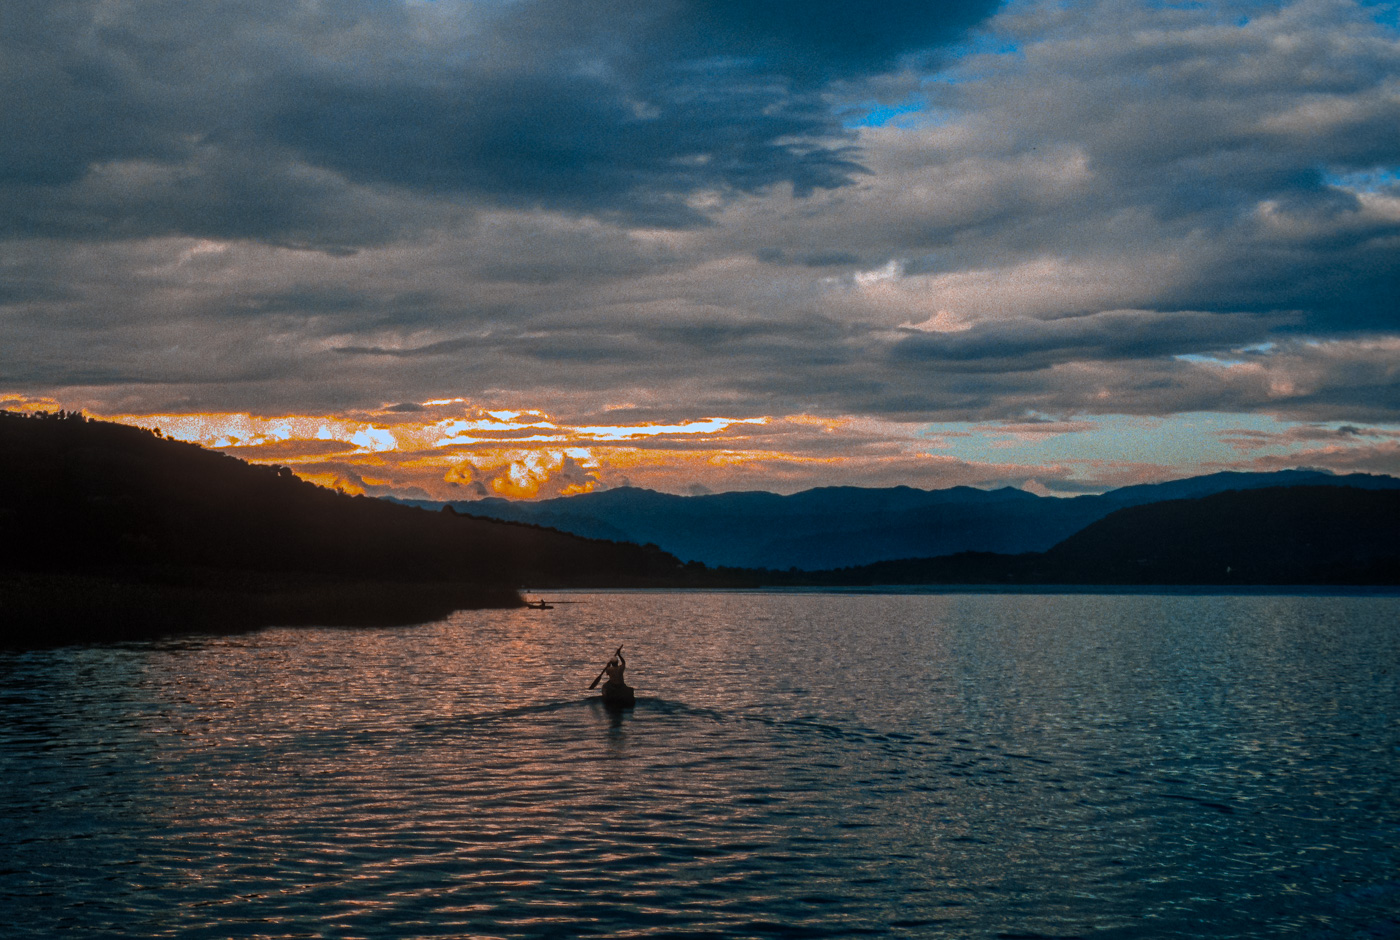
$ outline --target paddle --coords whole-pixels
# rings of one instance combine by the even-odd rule
[[[591,690],[596,687],[606,671],[607,666],[605,664],[604,668],[592,682],[587,689]],[[614,654],[614,658],[619,655],[623,647],[620,645]],[[611,663],[611,657],[609,661]]]

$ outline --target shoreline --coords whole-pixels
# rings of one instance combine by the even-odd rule
[[[141,572],[135,575],[104,572],[63,573],[10,571],[0,574],[0,648],[19,649],[143,639],[202,632],[239,633],[275,626],[379,627],[411,625],[441,619],[458,610],[524,607],[523,599],[515,588],[447,582],[363,581],[239,572],[223,574],[200,571]]]

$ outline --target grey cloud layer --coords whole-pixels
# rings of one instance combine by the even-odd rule
[[[1400,315],[1400,41],[1359,4],[1309,0],[1284,7],[1013,3],[994,16],[994,3],[711,2],[319,3],[25,3],[4,0],[0,42],[0,384],[66,388],[125,407],[336,408],[462,395],[580,413],[622,404],[646,414],[817,412],[951,420],[1090,411],[1266,410],[1315,420],[1396,421],[1394,338]],[[907,94],[927,106],[910,127],[846,128],[841,118]]]
[[[396,187],[446,196],[465,195],[499,205],[552,208],[664,225],[699,224],[704,217],[686,204],[688,194],[713,189],[751,194],[782,183],[799,193],[847,185],[858,170],[839,124],[820,96],[826,82],[888,67],[898,56],[948,40],[992,11],[988,0],[944,4],[766,3],[694,0],[607,3],[559,0],[473,5],[381,2],[105,3],[76,1],[52,4],[6,3],[0,132],[0,181],[17,211],[6,213],[10,230],[106,235],[179,233],[335,245],[373,242],[393,234],[392,211],[377,225],[356,225],[349,184]]]

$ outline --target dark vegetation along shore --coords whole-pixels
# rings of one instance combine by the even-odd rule
[[[142,637],[175,632],[248,629],[268,625],[386,625],[425,622],[465,608],[522,606],[519,588],[674,588],[923,585],[1023,586],[1028,585],[1400,585],[1400,489],[1388,488],[1389,478],[1368,479],[1365,488],[1344,485],[1263,487],[1131,505],[1109,512],[1043,551],[1011,553],[969,551],[820,570],[719,567],[679,559],[655,546],[584,537],[530,524],[474,516],[449,507],[437,511],[335,492],[300,480],[286,467],[259,466],[140,429],[63,413],[30,417],[0,411],[0,646],[32,645]]]
[[[941,557],[894,560],[834,570],[784,573],[779,580],[790,585],[853,586],[962,584],[1001,585],[1400,586],[1400,491],[1362,489],[1340,486],[1301,486],[1225,492],[1195,499],[1171,500],[1118,510],[1043,552],[1012,554],[963,552]]]
[[[340,493],[299,480],[288,468],[259,466],[141,429],[63,413],[31,416],[0,414],[0,644],[24,645],[143,636],[183,630],[237,630],[272,624],[366,625],[423,622],[465,608],[520,606],[520,586],[650,587],[733,583],[703,566],[687,566],[655,547],[587,539],[540,527],[424,510]]]

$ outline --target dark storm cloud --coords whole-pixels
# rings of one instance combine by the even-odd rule
[[[1225,312],[1295,310],[1304,313],[1291,324],[1296,331],[1360,331],[1395,328],[1400,322],[1400,218],[1367,210],[1358,194],[1327,185],[1316,171],[1299,175],[1290,188],[1255,192],[1256,204],[1241,208],[1233,227],[1224,229],[1210,257],[1201,257],[1199,267],[1157,298],[1163,306],[1184,306]]]
[[[6,1],[3,6],[0,35],[0,144],[0,186],[60,186],[80,179],[92,163],[123,157],[176,157],[183,148],[170,138],[160,103],[134,91],[132,79],[119,59],[93,42],[95,2],[39,4]]]
[[[398,323],[412,322],[411,312],[437,308],[442,301],[429,291],[357,290],[344,286],[306,284],[289,290],[273,292],[250,291],[229,305],[230,312],[236,315],[304,314],[308,316],[358,314],[368,319],[379,317]]]
[[[63,237],[140,238],[174,234],[213,239],[253,239],[273,244],[333,251],[389,241],[441,213],[403,204],[374,192],[359,190],[332,173],[286,160],[266,160],[267,156],[205,147],[162,162],[151,159],[91,165],[83,177],[61,185],[17,184],[8,189],[9,212],[0,217],[0,236],[50,235]]]
[[[1229,349],[1264,338],[1281,319],[1191,312],[1167,313],[1122,311],[1046,320],[991,322],[964,331],[940,333],[912,332],[892,348],[891,355],[896,361],[927,363],[943,370],[1012,372],[1042,370],[1059,363],[1079,361],[1141,360]]]
[[[404,359],[441,356],[455,354],[479,345],[479,340],[463,338],[437,342],[418,347],[402,348],[353,346],[336,347],[333,351],[338,354],[356,356],[381,356]]]
[[[956,39],[963,30],[988,16],[999,3],[982,0],[944,0],[935,4],[924,0],[895,0],[879,4],[855,3],[844,0],[694,0],[676,5],[666,22],[667,31],[688,41],[693,57],[716,54],[752,58],[778,73],[819,81],[887,70],[903,54],[917,50],[926,50]]]
[[[313,164],[334,168],[352,179],[432,191],[462,191],[504,206],[542,207],[666,226],[702,225],[705,216],[685,204],[686,195],[713,187],[751,194],[787,182],[798,195],[846,185],[859,169],[848,148],[815,143],[841,134],[818,101],[720,83],[704,100],[693,101],[689,89],[652,90],[651,103],[658,113],[637,116],[624,92],[601,82],[555,74],[462,79],[447,90],[409,86],[366,89],[325,86],[297,94],[295,102],[272,118],[270,134]]]
[[[659,2],[608,3],[555,0],[475,6],[345,2],[300,6],[269,2],[115,5],[76,1],[56,4],[6,3],[0,43],[0,185],[8,205],[4,231],[130,237],[170,233],[335,247],[382,242],[400,233],[404,214],[364,191],[386,187],[465,197],[492,205],[548,208],[665,226],[696,225],[706,216],[686,202],[696,192],[754,193],[785,184],[798,194],[848,185],[860,169],[845,133],[820,94],[826,83],[889,67],[899,56],[950,41],[994,10],[987,0],[942,4]]]

